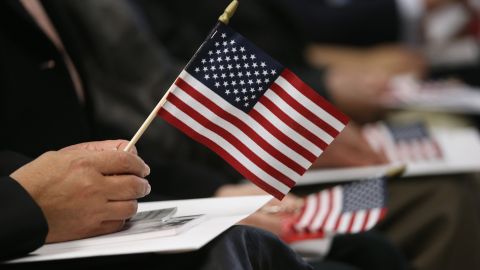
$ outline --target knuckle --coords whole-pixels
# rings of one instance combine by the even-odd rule
[[[131,198],[136,198],[140,197],[144,195],[144,187],[141,180],[138,177],[134,176],[129,176],[128,179],[130,194],[133,197]]]

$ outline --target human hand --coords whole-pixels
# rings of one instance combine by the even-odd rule
[[[149,173],[149,168],[139,157],[133,154],[115,150],[94,151],[82,149],[77,150],[70,149],[48,152],[15,171],[10,176],[22,185],[42,209],[49,227],[46,242],[57,242],[84,238],[116,231],[122,228],[125,220],[133,216],[137,209],[137,199],[147,195],[151,189],[148,181],[144,179]]]
[[[121,150],[125,149],[129,142],[125,140],[107,140],[103,141],[99,141],[87,142],[69,146],[62,149],[61,151],[68,150],[89,150],[94,151],[117,150]],[[135,154],[137,154],[137,150],[135,146],[133,146],[129,152]]]
[[[379,153],[372,149],[368,143],[364,138],[359,127],[353,123],[351,121],[312,166],[312,168],[331,167],[340,167],[363,166],[382,164],[388,162],[386,155],[382,152]]]

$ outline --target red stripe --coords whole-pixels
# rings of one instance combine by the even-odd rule
[[[283,69],[285,70],[280,75],[287,80],[293,86],[302,93],[308,98],[321,107],[330,114],[336,118],[345,125],[349,122],[349,118],[328,102],[315,91],[298,78],[294,73],[287,69]]]
[[[377,222],[379,222],[379,221],[384,219],[387,213],[387,209],[386,208],[382,208]]]
[[[250,110],[249,114],[253,119],[263,126],[274,136],[287,145],[288,145],[305,158],[312,163],[318,158],[316,156],[305,148],[287,136],[280,130],[276,127],[262,115],[255,110]]]
[[[192,129],[167,111],[162,108],[159,112],[158,115],[177,128],[189,136],[193,139],[205,145],[215,152],[228,162],[232,166],[245,177],[267,192],[272,195],[276,198],[280,200],[285,196],[282,192],[271,186],[258,177],[241,164],[237,160],[221,147],[211,140]]]
[[[350,222],[349,223],[348,228],[346,232],[348,233],[352,232],[352,228],[355,220],[356,214],[356,212],[353,212],[351,216]]]
[[[168,96],[167,100],[173,104],[179,109],[206,128],[217,134],[229,142],[236,148],[241,152],[250,160],[260,168],[267,173],[277,180],[281,182],[291,188],[295,185],[295,182],[291,179],[278,170],[273,167],[260,157],[244,144],[235,136],[223,128],[219,126],[202,115],[188,105],[173,94]]]
[[[361,231],[364,231],[368,228],[366,228],[369,218],[371,211],[372,210],[367,210],[366,213],[365,218],[364,216],[364,221],[361,227]]]
[[[335,137],[340,133],[336,129],[331,126],[302,105],[298,101],[285,91],[282,87],[275,83],[270,86],[270,89],[274,92],[280,97],[288,104],[298,112],[317,126],[333,137]]]
[[[300,175],[303,175],[305,172],[307,170],[274,147],[266,140],[236,116],[227,111],[226,111],[209,99],[195,89],[182,79],[178,78],[175,84],[185,92],[193,98],[197,100],[214,113],[232,124],[241,130],[256,143],[267,152],[291,169]],[[295,148],[291,150],[296,151]]]
[[[260,98],[258,102],[262,104],[283,122],[302,136],[319,147],[323,150],[329,145],[314,134],[305,128],[296,121],[289,116],[284,112],[265,95]]]
[[[316,197],[316,203],[314,213],[312,216],[311,220],[308,223],[307,227],[310,229],[314,220],[315,220],[321,206],[320,204],[321,200],[320,201],[321,195],[319,192],[315,197]]]

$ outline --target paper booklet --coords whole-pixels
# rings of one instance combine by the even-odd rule
[[[140,203],[138,214],[128,222],[124,230],[116,233],[85,239],[53,244],[48,244],[33,252],[28,256],[11,261],[11,263],[69,259],[87,257],[156,252],[165,253],[174,253],[198,250],[227,229],[256,211],[270,200],[273,196],[247,196],[243,197],[214,198]]]
[[[374,150],[385,152],[390,160],[389,164],[374,166],[311,170],[305,174],[296,185],[306,185],[357,180],[382,175],[403,165],[407,166],[404,177],[410,177],[432,175],[439,175],[476,172],[480,171],[480,137],[477,129],[467,127],[454,129],[438,128],[429,129],[420,122],[396,126],[379,123],[367,126],[362,130],[367,140]]]
[[[452,113],[475,114],[480,114],[480,89],[457,82],[449,81],[421,82],[411,76],[403,75],[392,80],[390,90],[382,97],[381,102],[384,107],[394,109],[410,109],[428,111],[434,111]]]

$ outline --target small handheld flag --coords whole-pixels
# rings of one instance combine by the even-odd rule
[[[286,242],[293,242],[311,239],[322,238],[337,234],[346,234],[362,232],[370,229],[383,219],[386,213],[386,184],[385,177],[376,177],[374,178],[355,182],[348,184],[336,186],[310,195],[306,197],[301,213],[295,219],[288,221],[288,225],[282,237]]]
[[[331,105],[289,70],[273,59],[220,20],[171,87],[159,106],[158,115],[195,140],[205,145],[218,154],[248,179],[278,199],[282,199],[302,175],[342,130],[348,122],[348,118]]]

